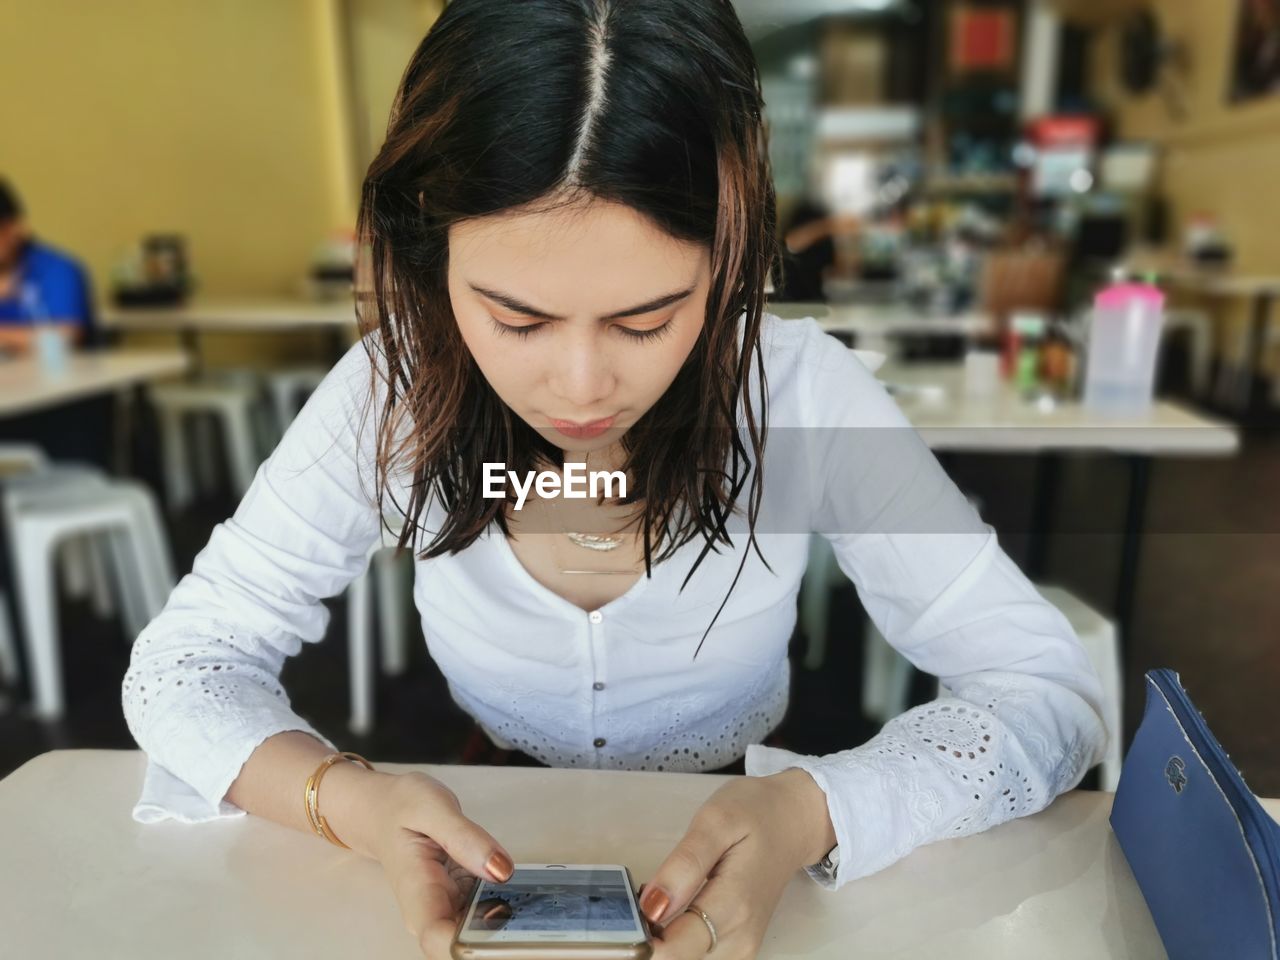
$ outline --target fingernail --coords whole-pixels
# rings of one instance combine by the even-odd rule
[[[504,882],[510,878],[514,871],[514,865],[511,859],[503,852],[499,850],[492,853],[485,866],[486,871],[495,881]]]
[[[640,899],[640,908],[651,922],[657,923],[668,908],[670,901],[669,895],[659,887],[653,886],[647,886]]]

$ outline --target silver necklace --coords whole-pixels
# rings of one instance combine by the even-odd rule
[[[619,536],[598,535],[576,532],[566,532],[567,538],[578,547],[598,552],[608,552],[617,549],[623,542],[623,537]]]

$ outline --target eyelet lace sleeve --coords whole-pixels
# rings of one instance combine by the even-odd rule
[[[364,418],[371,381],[366,347],[357,343],[331,371],[257,475],[233,517],[219,525],[162,610],[136,639],[122,687],[122,704],[129,729],[152,763],[137,818],[198,820],[241,813],[222,798],[245,762],[262,740],[285,730],[303,730],[333,745],[293,710],[279,679],[284,660],[324,636],[329,616],[321,600],[341,592],[365,567],[368,551],[380,533],[380,520],[371,498],[372,426]]]
[[[832,428],[814,448],[810,474],[817,478],[813,527],[831,540],[840,566],[855,584],[868,614],[885,638],[921,671],[938,677],[949,694],[889,721],[877,736],[859,747],[818,758],[757,746],[748,749],[747,772],[762,776],[791,766],[806,769],[825,792],[840,851],[837,876],[812,867],[810,875],[829,888],[878,871],[924,843],[971,834],[1040,809],[1075,784],[1101,756],[1106,742],[1099,680],[1069,623],[1016,567],[887,394],[842,346],[822,344],[806,368],[814,371],[810,423]],[[879,424],[876,433],[845,434],[867,422]]]

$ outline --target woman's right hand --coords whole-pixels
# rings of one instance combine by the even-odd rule
[[[427,960],[448,960],[459,913],[466,903],[476,876],[499,882],[508,880],[513,870],[512,858],[488,832],[464,816],[456,795],[441,782],[425,774],[414,772],[402,774],[378,774],[376,783],[367,781],[364,786],[371,789],[362,846],[383,865],[408,930],[416,939]]]

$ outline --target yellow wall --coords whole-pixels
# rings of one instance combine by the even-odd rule
[[[5,53],[0,59],[0,130],[5,141],[0,163],[26,201],[34,227],[51,241],[77,253],[90,265],[101,293],[118,253],[151,230],[186,233],[202,290],[212,295],[283,295],[295,292],[314,246],[343,221],[333,190],[332,166],[335,162],[322,89],[330,63],[321,48],[324,4],[305,0],[222,0],[212,3],[135,0],[107,3],[43,0],[39,3],[7,5]]]
[[[347,0],[353,81],[356,132],[359,164],[362,173],[384,140],[389,111],[403,73],[413,53],[431,25],[443,10],[444,0]]]
[[[368,158],[359,156],[354,115],[368,96],[382,104],[381,126],[395,83],[411,52],[441,8],[440,0],[176,0],[115,0],[103,4],[76,0],[4,4],[5,51],[0,58],[0,175],[9,178],[26,202],[33,227],[46,239],[77,254],[90,266],[100,302],[107,298],[111,266],[147,232],[184,233],[201,294],[213,297],[280,297],[298,295],[313,251],[333,230],[354,227],[358,187]],[[214,363],[288,356],[298,337],[208,337],[207,352]],[[353,89],[348,54],[371,35],[380,39],[378,67],[368,93]],[[398,39],[400,63],[391,64],[387,53]]]
[[[1094,90],[1114,110],[1120,137],[1154,141],[1162,146],[1162,185],[1171,205],[1173,236],[1178,241],[1187,218],[1201,211],[1213,212],[1236,250],[1235,271],[1244,274],[1280,275],[1280,191],[1275,188],[1280,162],[1280,95],[1236,104],[1227,101],[1230,67],[1234,47],[1237,0],[1155,0],[1154,5],[1167,35],[1185,44],[1189,68],[1184,84],[1188,116],[1181,123],[1172,118],[1160,93],[1134,97],[1123,92],[1118,81],[1118,28],[1104,27],[1092,55]],[[1246,315],[1243,303],[1222,307],[1228,331],[1234,331]]]

